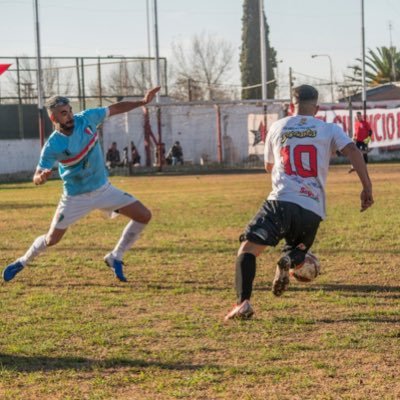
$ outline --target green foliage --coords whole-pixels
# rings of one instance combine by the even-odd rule
[[[240,59],[241,79],[242,86],[244,87],[261,84],[261,69],[260,46],[259,0],[244,0],[243,8],[242,27],[242,43]],[[277,65],[276,60],[276,52],[274,48],[270,46],[269,37],[269,27],[264,15],[265,25],[265,29],[267,52],[267,81],[275,79],[274,69]],[[262,99],[262,90],[260,86],[256,88],[248,89],[242,91],[242,99]],[[268,99],[274,98],[276,84],[272,83],[267,86]]]
[[[389,48],[384,46],[380,47],[377,47],[376,50],[368,49],[366,56],[366,81],[369,86],[375,86],[391,82],[395,82],[400,80],[400,53],[394,46]],[[353,75],[349,77],[352,81],[362,84],[362,70],[361,59],[357,57],[357,64],[350,67]]]

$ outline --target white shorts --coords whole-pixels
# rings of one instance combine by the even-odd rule
[[[107,183],[98,189],[91,192],[73,196],[63,194],[58,205],[57,209],[52,221],[51,228],[61,229],[65,229],[92,211],[98,209],[103,211],[111,215],[115,211],[137,201],[135,197],[114,187],[109,183]]]

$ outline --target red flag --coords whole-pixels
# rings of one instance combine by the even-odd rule
[[[3,72],[4,73],[12,64],[0,64],[0,74],[1,76]]]

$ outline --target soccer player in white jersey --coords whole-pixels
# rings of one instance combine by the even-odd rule
[[[249,302],[256,271],[256,257],[268,246],[276,246],[282,238],[286,241],[281,258],[278,262],[272,286],[273,295],[280,296],[289,286],[289,269],[301,264],[314,241],[321,220],[325,218],[325,187],[331,153],[337,150],[347,156],[357,172],[362,185],[361,198],[361,212],[373,205],[372,186],[362,154],[351,140],[338,125],[324,122],[314,117],[318,110],[318,92],[313,86],[301,85],[293,90],[291,107],[294,115],[280,120],[271,125],[265,142],[265,167],[268,172],[272,172],[272,191],[267,198],[240,238],[241,242],[236,261],[236,276],[235,283],[237,295],[237,303],[226,316],[225,320],[236,318],[250,318],[254,311]]]
[[[130,219],[114,249],[104,257],[104,261],[113,271],[115,275],[120,281],[125,282],[122,258],[124,253],[132,246],[151,219],[151,212],[135,197],[116,188],[109,183],[103,155],[96,127],[108,117],[127,112],[150,103],[161,87],[156,87],[147,91],[142,101],[122,101],[103,108],[89,109],[74,115],[68,98],[60,96],[53,96],[47,103],[48,114],[55,128],[42,150],[37,168],[33,177],[33,182],[37,185],[45,184],[51,173],[52,168],[57,161],[60,176],[63,182],[64,190],[57,209],[48,232],[36,238],[31,246],[24,255],[6,267],[3,272],[3,281],[10,281],[30,262],[49,247],[58,243],[64,235],[68,227],[95,209],[118,213],[126,216]]]

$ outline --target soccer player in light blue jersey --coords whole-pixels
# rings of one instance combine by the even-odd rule
[[[47,103],[48,114],[55,128],[42,150],[37,168],[33,177],[33,182],[37,185],[45,184],[51,173],[52,168],[57,161],[60,176],[63,182],[64,190],[60,201],[48,232],[36,238],[31,246],[24,255],[6,267],[3,272],[3,281],[10,281],[30,262],[49,247],[58,243],[64,235],[68,227],[95,209],[118,213],[126,216],[130,219],[114,249],[104,257],[105,263],[111,268],[118,279],[123,282],[127,281],[124,274],[122,258],[124,253],[134,244],[143,230],[151,219],[151,212],[135,197],[116,188],[109,183],[106,169],[96,127],[108,117],[127,112],[150,103],[161,88],[156,87],[147,91],[142,101],[122,101],[103,108],[89,109],[74,115],[68,98],[60,96],[53,96]]]

